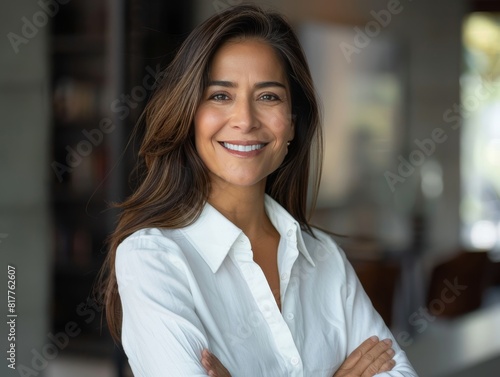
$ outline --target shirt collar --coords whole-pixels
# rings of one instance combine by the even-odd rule
[[[216,272],[237,240],[244,235],[242,231],[212,206],[208,203],[206,203],[198,219],[192,224],[182,229],[184,233],[214,273]],[[270,219],[282,238],[288,237],[292,243],[296,243],[296,247],[303,255],[310,264],[315,265],[304,243],[300,226],[296,220],[280,205],[276,201],[266,194],[265,197],[265,209]]]
[[[316,266],[307,249],[302,235],[302,231],[299,223],[277,202],[273,198],[266,194],[265,197],[265,208],[270,220],[279,233],[282,238],[288,237],[291,241],[295,243],[298,250],[312,266]],[[289,234],[292,230],[291,239]]]

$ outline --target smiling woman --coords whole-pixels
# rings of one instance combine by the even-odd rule
[[[282,163],[287,152],[288,143],[294,138],[294,128],[291,118],[291,104],[288,84],[283,64],[272,47],[258,39],[230,40],[220,48],[213,58],[209,74],[209,82],[195,115],[195,144],[199,155],[210,172],[212,187],[211,196],[223,198],[232,186],[237,190],[254,185],[260,185],[259,191],[263,193],[265,189],[265,178],[276,170]]]
[[[312,176],[320,177],[321,134],[317,104],[307,63],[294,32],[280,15],[266,12],[254,6],[237,6],[209,19],[194,30],[182,46],[145,111],[146,132],[140,150],[145,165],[142,182],[132,196],[120,205],[123,210],[111,243],[103,273],[106,313],[111,332],[122,343],[136,377],[185,376],[308,376],[312,377],[394,375],[415,376],[413,369],[365,294],[344,254],[327,234],[310,226],[306,212],[307,192],[311,159],[317,159]],[[317,193],[318,178],[315,181],[313,196]]]

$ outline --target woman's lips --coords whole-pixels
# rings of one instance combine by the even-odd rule
[[[222,142],[222,145],[226,148],[235,151],[246,152],[250,152],[250,151],[262,149],[265,145],[264,143],[249,144],[247,145],[239,144],[235,144],[227,142]]]
[[[253,157],[259,154],[268,143],[257,142],[259,141],[253,142],[246,141],[244,142],[220,142],[224,149],[230,153],[237,156],[244,157]]]

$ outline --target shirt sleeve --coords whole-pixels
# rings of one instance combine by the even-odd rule
[[[347,290],[346,307],[347,343],[348,355],[363,342],[370,337],[374,335],[378,336],[381,340],[388,338],[392,339],[395,353],[394,360],[396,363],[393,369],[389,372],[377,374],[377,376],[384,377],[418,377],[406,356],[405,352],[400,348],[394,337],[374,308],[370,300],[364,290],[353,268],[347,259],[343,251],[337,247],[341,255],[345,267]]]
[[[193,298],[190,291],[186,272],[187,265],[178,247],[172,241],[160,243],[145,236],[131,236],[118,246],[115,267],[123,314],[122,331],[122,344],[135,377],[194,376],[208,376],[201,363],[201,353],[204,348],[208,348],[207,336],[195,310]]]

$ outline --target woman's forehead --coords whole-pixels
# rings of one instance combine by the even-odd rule
[[[209,76],[210,80],[234,77],[252,76],[259,79],[286,81],[286,74],[283,62],[279,55],[272,46],[262,40],[245,38],[245,39],[230,40],[222,45],[217,51],[213,57],[209,69]]]

